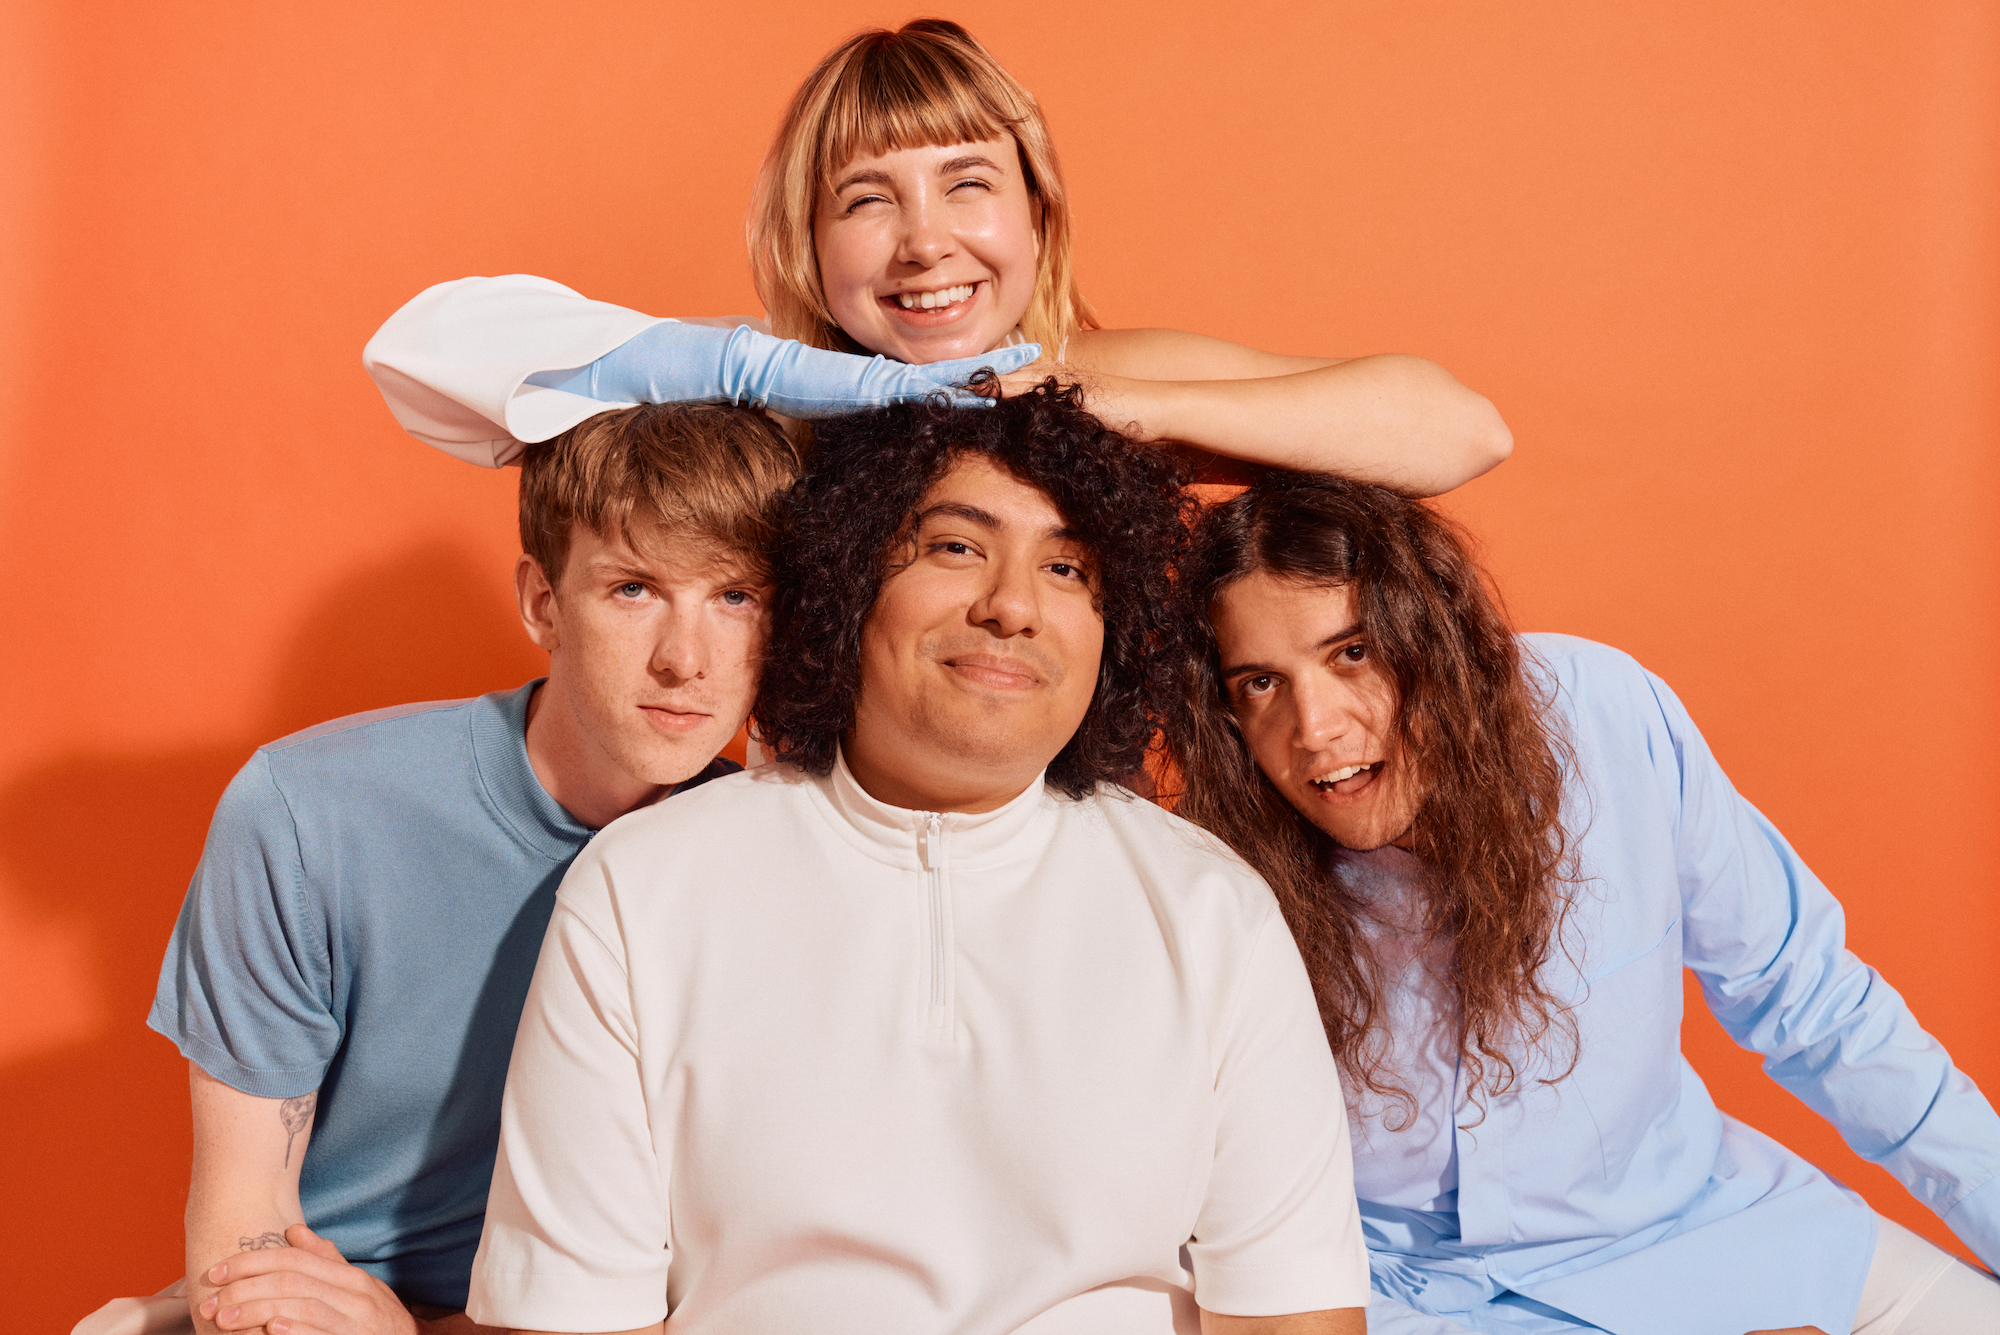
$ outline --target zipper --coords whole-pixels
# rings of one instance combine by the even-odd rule
[[[942,822],[940,814],[925,812],[925,825],[919,834],[918,847],[920,862],[924,870],[929,932],[929,1005],[935,1017],[945,1007],[945,940],[943,874],[944,851]]]

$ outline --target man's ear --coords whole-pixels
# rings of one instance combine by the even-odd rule
[[[557,624],[555,618],[555,591],[537,559],[524,553],[517,561],[515,576],[518,609],[529,640],[545,651],[554,652],[558,647]]]

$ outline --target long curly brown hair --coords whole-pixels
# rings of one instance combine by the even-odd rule
[[[805,474],[790,492],[777,551],[774,626],[755,715],[760,736],[779,759],[823,775],[832,769],[840,738],[852,724],[859,695],[862,630],[886,575],[910,543],[923,498],[958,457],[981,455],[1048,496],[1073,530],[1083,535],[1093,562],[1093,596],[1105,630],[1097,687],[1080,728],[1047,768],[1047,782],[1071,797],[1083,797],[1101,781],[1126,782],[1139,771],[1157,725],[1179,697],[1171,573],[1185,555],[1196,504],[1183,493],[1184,469],[1165,451],[1136,444],[1103,426],[1081,407],[1077,390],[1049,383],[986,408],[955,408],[936,403],[905,404],[817,423]]]
[[[1226,587],[1256,572],[1311,585],[1352,587],[1360,624],[1396,691],[1395,746],[1424,787],[1410,847],[1425,869],[1425,930],[1447,943],[1465,1087],[1477,1101],[1512,1087],[1527,1049],[1552,1046],[1565,1073],[1577,1056],[1574,1023],[1539,975],[1558,950],[1575,876],[1572,848],[1559,816],[1564,775],[1574,759],[1547,693],[1524,668],[1523,653],[1462,533],[1427,506],[1387,490],[1329,475],[1273,473],[1205,517],[1178,593],[1188,690],[1168,725],[1168,745],[1185,785],[1175,810],[1223,838],[1271,883],[1306,960],[1330,1043],[1351,1088],[1366,1088],[1414,1113],[1409,1091],[1386,1066],[1381,990],[1360,923],[1362,904],[1331,868],[1332,841],[1290,804],[1256,766],[1228,709],[1208,608]]]

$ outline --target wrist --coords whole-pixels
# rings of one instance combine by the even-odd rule
[[[1093,375],[1081,378],[1084,406],[1102,422],[1137,441],[1148,443],[1181,438],[1177,430],[1176,399],[1173,383],[1105,375]]]

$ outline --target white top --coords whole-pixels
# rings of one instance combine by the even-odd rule
[[[1385,1072],[1403,1087],[1410,1100],[1385,1097],[1364,1089],[1351,1092],[1350,1133],[1356,1150],[1356,1190],[1363,1199],[1424,1211],[1454,1210],[1458,1186],[1453,1121],[1458,1070],[1458,1007],[1449,982],[1449,938],[1429,936],[1425,928],[1421,862],[1405,850],[1388,846],[1367,853],[1336,848],[1332,870],[1365,907],[1360,924],[1381,991],[1383,1015],[1377,1039],[1385,1045]]]
[[[1299,956],[1266,886],[1212,837],[1116,789],[1075,803],[1038,784],[991,814],[929,816],[870,799],[842,766],[822,781],[776,765],[736,775],[613,823],[583,852],[565,879],[518,1033],[504,1106],[502,1139],[468,1311],[481,1324],[599,1332],[645,1326],[671,1311],[676,1335],[713,1331],[1165,1332],[1194,1329],[1194,1302],[1227,1315],[1266,1315],[1366,1305],[1369,1285],[1340,1086]]]

